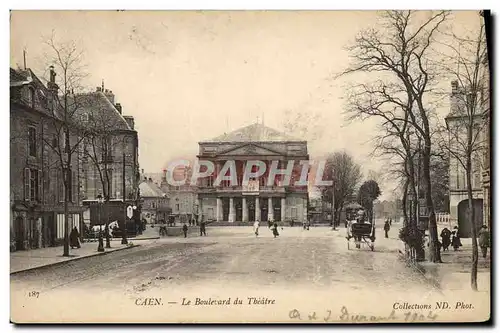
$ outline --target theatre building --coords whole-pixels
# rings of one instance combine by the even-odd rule
[[[199,142],[199,160],[208,160],[214,164],[214,171],[211,176],[200,178],[198,182],[198,204],[203,214],[199,217],[204,220],[220,224],[249,224],[257,220],[261,221],[302,222],[307,218],[308,193],[307,186],[297,186],[302,170],[301,160],[309,160],[306,141],[298,140],[258,123],[251,125],[220,136],[210,140]],[[255,160],[262,161],[266,165],[266,170],[262,176],[250,179],[247,185],[243,185],[243,175],[248,162]],[[284,183],[285,175],[279,174],[268,183],[269,175],[272,161],[276,161],[276,170],[293,169],[289,184]],[[217,184],[217,176],[223,171],[225,176],[230,175],[230,169],[226,174],[224,166],[234,161],[236,176],[232,182],[226,179]],[[255,173],[259,167],[255,166],[250,170]],[[292,165],[288,161],[294,161]]]

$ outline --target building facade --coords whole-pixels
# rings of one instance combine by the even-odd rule
[[[171,210],[169,202],[169,198],[151,178],[144,178],[142,182],[139,185],[139,189],[141,197],[142,214],[142,218],[146,220],[146,222],[152,224],[157,223],[162,220],[167,221],[170,214]]]
[[[302,222],[307,220],[308,191],[306,186],[296,186],[301,169],[300,160],[309,160],[307,148],[307,142],[295,139],[261,124],[254,124],[206,141],[199,142],[199,160],[208,160],[214,163],[215,170],[212,176],[201,179],[198,184],[198,203],[203,221],[211,221],[230,224],[239,223],[246,224],[256,221],[291,221]],[[266,170],[262,176],[250,180],[247,186],[243,186],[243,174],[248,162],[254,160],[265,162]],[[282,175],[278,175],[268,185],[268,178],[272,161],[277,161],[278,169],[286,169],[289,161],[293,161],[293,173],[290,186],[284,186]],[[234,161],[236,173],[235,182],[224,180],[217,185],[216,181],[227,161]]]
[[[140,216],[139,185],[140,178],[138,158],[138,134],[135,128],[134,117],[123,115],[123,108],[120,103],[115,103],[115,96],[111,90],[105,89],[104,84],[93,92],[79,95],[79,103],[82,107],[80,112],[84,122],[91,131],[82,142],[79,152],[81,163],[81,188],[83,203],[92,211],[89,215],[89,221],[84,221],[91,225],[102,224],[116,220],[121,224],[125,221],[130,222],[125,215],[126,206],[134,206],[139,207],[138,216]],[[105,204],[99,203],[98,197],[105,199]],[[134,217],[135,223],[139,223],[139,218]]]
[[[186,184],[179,186],[174,186],[167,183],[167,170],[163,171],[162,179],[160,187],[168,195],[169,199],[172,217],[176,223],[187,223],[190,221],[198,221],[199,217],[199,211],[197,187],[190,184],[190,180],[192,175],[192,169],[188,166],[176,168],[173,178],[177,180],[180,179],[186,179]]]
[[[61,147],[64,143],[61,122],[57,117],[55,98],[58,92],[58,88],[54,81],[55,75],[51,75],[48,89],[30,69],[18,70],[10,68],[10,198],[11,208],[10,221],[12,250],[20,250],[61,245],[64,239],[65,229],[64,205],[65,197],[62,164],[60,163]],[[70,171],[71,175],[68,207],[69,211],[69,224],[71,228],[75,225],[80,231],[83,211],[79,182],[80,175],[79,160],[75,153],[72,159]],[[70,131],[70,141],[72,146],[77,143],[78,135]]]
[[[484,177],[484,150],[488,146],[487,142],[488,138],[485,123],[485,118],[481,112],[474,116],[474,131],[480,131],[477,135],[477,140],[474,146],[472,154],[472,162],[471,179],[473,202],[475,210],[475,220],[471,222],[469,217],[466,170],[461,163],[465,163],[465,156],[463,152],[467,134],[467,117],[464,110],[465,93],[459,87],[457,81],[453,81],[451,85],[452,89],[450,106],[451,108],[450,112],[445,119],[450,136],[448,145],[451,152],[449,155],[449,182],[450,204],[450,219],[451,223],[458,226],[460,231],[461,237],[470,237],[471,233],[472,223],[478,228],[484,223],[484,194],[485,190]]]

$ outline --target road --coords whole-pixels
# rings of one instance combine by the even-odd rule
[[[27,305],[20,298],[31,290],[40,292],[44,299],[60,300],[61,295],[69,295],[83,299],[87,297],[103,297],[113,304],[124,297],[132,301],[162,294],[163,300],[179,304],[186,295],[203,298],[255,294],[286,298],[286,304],[303,301],[305,291],[308,295],[307,300],[313,302],[316,296],[334,295],[336,300],[343,299],[353,304],[368,302],[367,308],[373,309],[373,300],[380,300],[392,294],[390,302],[401,297],[420,299],[440,294],[425,279],[398,259],[396,232],[387,240],[379,230],[375,249],[347,249],[344,228],[337,232],[325,227],[314,227],[309,230],[285,227],[278,238],[274,238],[267,227],[261,228],[259,237],[255,237],[250,227],[208,227],[206,237],[191,235],[187,238],[163,238],[150,244],[109,254],[76,261],[54,268],[45,268],[11,276],[11,289],[20,304]],[[117,314],[103,307],[101,311],[108,313],[106,318]]]

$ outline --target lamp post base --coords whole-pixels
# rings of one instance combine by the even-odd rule
[[[121,244],[123,245],[127,245],[128,243],[128,242],[127,238],[123,237],[125,238],[122,238]]]
[[[98,247],[97,251],[99,252],[103,252],[105,251],[104,248],[103,241],[102,237],[99,237],[98,243]]]

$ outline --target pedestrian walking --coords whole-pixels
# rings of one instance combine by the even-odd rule
[[[76,227],[74,227],[71,232],[70,235],[70,245],[72,249],[75,248],[81,248],[79,241],[79,233]]]
[[[206,225],[204,221],[203,220],[200,224],[200,236],[206,236]]]
[[[255,221],[253,226],[254,228],[254,233],[256,236],[257,237],[258,237],[258,233],[260,224],[259,221]]]
[[[456,226],[453,228],[452,235],[452,244],[454,251],[457,251],[460,246],[461,248],[462,244],[460,238],[458,226]]]
[[[184,223],[183,228],[184,238],[187,238],[188,228],[189,227],[185,224],[187,223]]]
[[[275,221],[274,224],[273,224],[271,229],[272,229],[274,237],[275,239],[278,235],[279,237],[278,226],[278,225]]]
[[[451,240],[450,240],[452,233],[449,229],[445,227],[442,231],[440,235],[442,240],[441,244],[442,242],[443,251],[448,251],[448,248],[451,243]]]
[[[388,219],[387,218],[384,225],[385,237],[386,238],[390,238],[388,237],[388,233],[390,230],[390,224]]]
[[[480,230],[479,233],[479,246],[481,249],[482,254],[483,258],[486,258],[487,254],[488,247],[490,247],[490,234],[487,226],[483,225]]]

